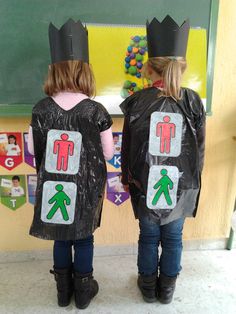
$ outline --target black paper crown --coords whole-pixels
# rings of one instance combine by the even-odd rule
[[[55,63],[63,61],[74,60],[78,60],[83,61],[87,63],[89,62],[88,39],[88,32],[86,26],[84,27],[81,21],[76,22],[70,18],[59,30],[50,22],[49,29],[49,39],[52,63]]]
[[[186,55],[187,46],[189,30],[190,28],[189,19],[183,22],[180,27],[168,14],[161,23],[154,17],[150,24],[147,20],[146,28],[147,28],[148,55],[148,57],[163,57],[167,56],[180,57],[185,57]]]

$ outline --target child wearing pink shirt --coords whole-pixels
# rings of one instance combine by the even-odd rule
[[[89,64],[88,49],[88,33],[80,21],[76,22],[70,19],[58,30],[54,25],[50,24],[49,29],[49,37],[52,63],[49,67],[48,75],[44,87],[44,92],[49,96],[41,100],[34,106],[29,134],[28,148],[30,153],[35,155],[36,169],[38,177],[33,221],[30,230],[30,234],[36,237],[48,240],[54,240],[53,256],[54,260],[54,268],[51,272],[55,277],[57,288],[58,306],[68,306],[74,292],[76,308],[85,309],[92,299],[98,292],[98,283],[93,277],[93,234],[96,228],[100,226],[104,193],[106,181],[106,161],[113,157],[114,149],[111,125],[112,120],[106,109],[99,103],[89,98],[95,95],[95,83],[93,73]],[[74,259],[72,259],[72,246],[74,250]]]

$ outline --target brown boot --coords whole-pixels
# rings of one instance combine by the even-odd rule
[[[61,307],[65,307],[69,305],[71,300],[72,295],[74,290],[73,283],[72,272],[72,268],[68,269],[58,269],[54,267],[54,270],[50,270],[50,273],[54,274],[54,277],[57,284],[57,293],[58,305]]]
[[[160,275],[157,281],[157,297],[160,302],[164,304],[168,304],[171,303],[175,289],[176,282],[177,276],[173,277],[169,277],[164,275],[165,274],[160,274]]]
[[[152,303],[156,301],[157,301],[156,294],[156,285],[157,275],[155,272],[155,274],[147,276],[145,275],[139,274],[137,283],[140,290],[142,294],[144,301],[148,303]]]
[[[93,279],[92,273],[82,274],[75,272],[74,279],[74,283],[75,303],[77,308],[79,309],[83,309],[87,308],[91,301],[98,292],[99,288],[97,281]]]

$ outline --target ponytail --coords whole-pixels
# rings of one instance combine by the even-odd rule
[[[147,65],[149,65],[163,80],[164,86],[159,96],[171,97],[177,101],[177,100],[181,99],[181,83],[182,75],[184,72],[186,68],[186,61],[184,58],[180,57],[157,57],[155,58],[151,58],[147,61]]]

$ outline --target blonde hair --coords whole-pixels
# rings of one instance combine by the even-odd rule
[[[92,69],[90,65],[82,61],[74,60],[65,61],[49,65],[47,77],[44,84],[44,90],[47,95],[52,96],[62,91],[80,92],[90,97],[95,96],[95,80]]]
[[[182,75],[186,69],[187,65],[185,58],[181,57],[157,57],[153,58],[149,58],[144,67],[142,74],[146,79],[149,79],[148,74],[148,66],[152,68],[163,80],[163,85],[164,85],[163,89],[159,95],[160,96],[171,97],[177,100],[181,99],[181,83]]]

